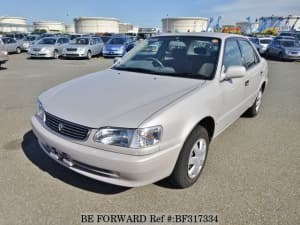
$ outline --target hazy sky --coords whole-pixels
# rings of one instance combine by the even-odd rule
[[[1,1],[0,16],[21,16],[27,18],[28,22],[43,20],[56,20],[64,22],[68,24],[72,23],[74,17],[85,16],[108,17],[114,17],[119,19],[123,22],[128,22],[141,27],[161,27],[161,18],[168,16],[170,17],[185,16],[191,16],[214,17],[216,21],[217,16],[222,16],[221,24],[229,24],[238,21],[245,21],[246,17],[250,16],[253,20],[262,16],[271,16],[272,14],[280,16],[286,16],[290,14],[300,16],[300,0],[158,0],[147,1],[139,0],[7,0]]]

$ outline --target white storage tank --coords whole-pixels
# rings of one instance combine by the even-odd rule
[[[198,32],[205,31],[207,26],[208,20],[208,18],[202,17],[167,17],[162,19],[162,31],[165,32],[169,32],[173,33],[180,32]]]
[[[65,24],[63,22],[55,21],[35,21],[37,22],[33,22],[34,29],[37,30],[55,31],[61,32],[59,31],[65,31]]]
[[[0,32],[15,32],[13,31],[21,32],[27,32],[27,30],[26,19],[22,17],[16,17],[4,16],[0,16]]]
[[[69,33],[74,33],[75,32],[75,28],[74,24],[70,24],[72,25],[65,25],[65,31]]]
[[[119,20],[115,18],[95,17],[77,17],[79,18],[74,18],[75,28],[75,32],[78,33],[119,33]]]

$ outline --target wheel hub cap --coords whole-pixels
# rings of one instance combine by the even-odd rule
[[[202,139],[198,139],[193,146],[190,153],[188,165],[188,174],[189,178],[193,179],[194,178],[198,175],[203,167],[207,151],[207,144],[205,139],[201,138]]]

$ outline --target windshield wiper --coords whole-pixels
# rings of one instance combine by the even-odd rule
[[[150,74],[160,74],[155,71],[148,69],[136,67],[113,67],[113,69],[125,71],[136,72],[138,72]]]

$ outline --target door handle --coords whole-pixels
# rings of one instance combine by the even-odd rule
[[[249,86],[249,80],[246,80],[245,82],[245,86]]]

